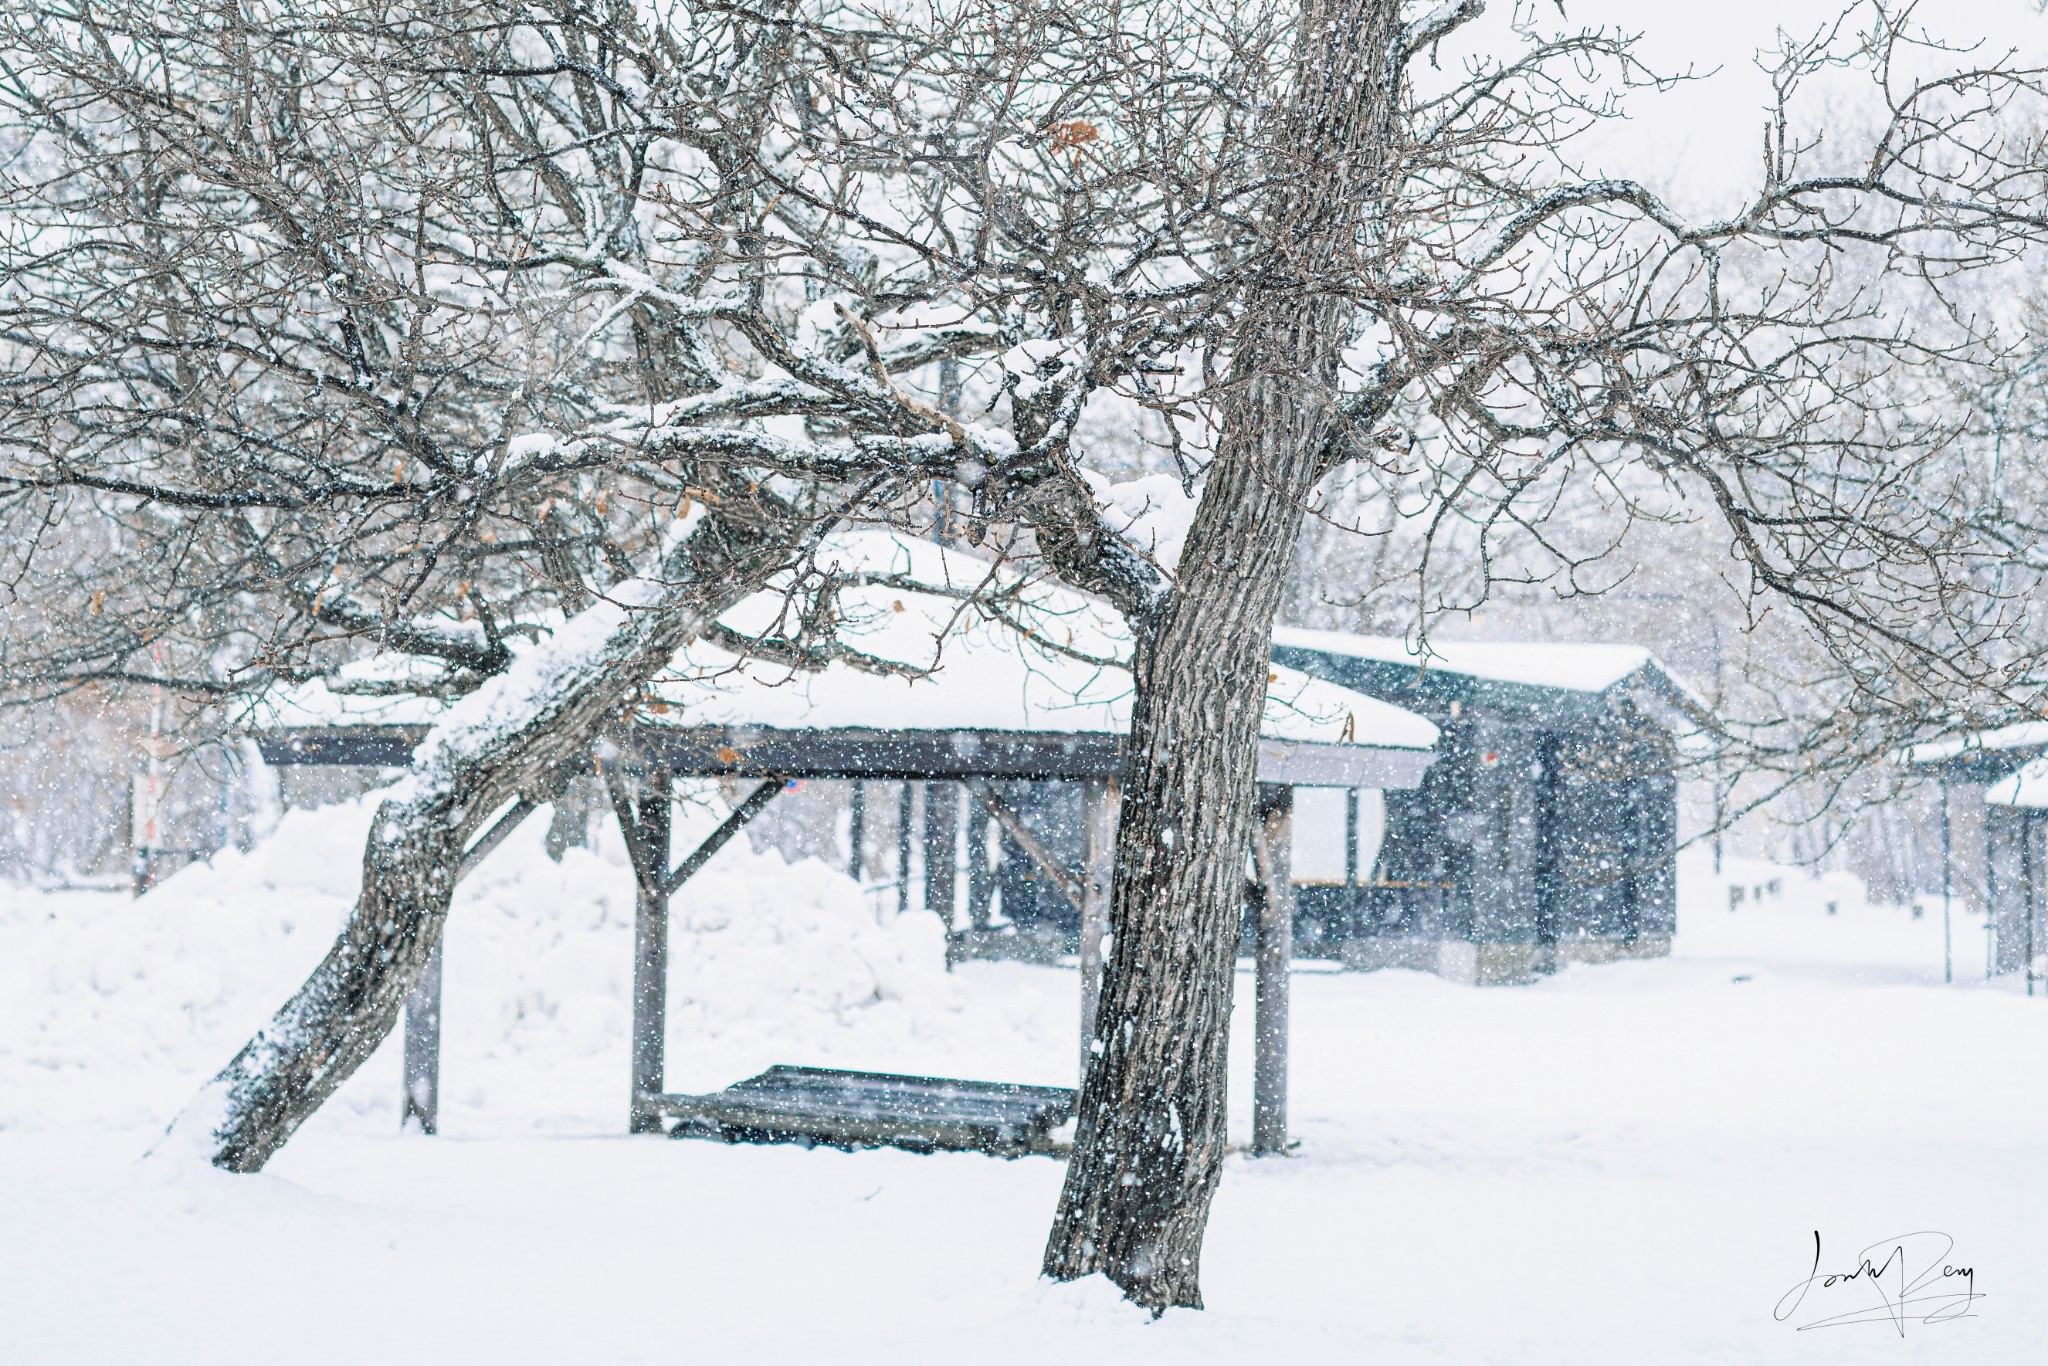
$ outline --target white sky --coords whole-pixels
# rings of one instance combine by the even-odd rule
[[[1654,4],[1616,0],[1567,0],[1562,19],[1553,0],[1521,0],[1520,10],[1546,29],[1602,27],[1641,33],[1638,55],[1660,72],[1715,73],[1670,93],[1637,92],[1629,98],[1630,121],[1603,134],[1602,169],[1643,179],[1663,191],[1677,207],[1693,213],[1732,208],[1756,177],[1769,84],[1753,60],[1759,48],[1774,47],[1779,27],[1804,35],[1830,22],[1841,12],[1841,0],[1712,0]],[[1920,5],[1915,20],[1949,42],[1983,41],[1976,62],[2015,48],[2028,62],[2048,65],[2048,20],[2031,0],[1940,0]],[[1514,0],[1489,0],[1487,15],[1461,33],[1456,57],[1483,48],[1504,54],[1516,46],[1508,26],[1517,6]],[[1453,44],[1446,43],[1440,57],[1445,71],[1453,70]]]

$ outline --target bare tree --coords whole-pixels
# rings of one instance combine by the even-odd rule
[[[10,12],[0,23],[0,105],[7,117],[0,335],[10,361],[0,418],[14,590],[35,600],[47,629],[6,637],[5,680],[22,700],[97,682],[150,683],[217,700],[219,715],[272,681],[315,675],[369,648],[417,661],[393,686],[463,700],[423,748],[420,771],[374,822],[360,901],[333,953],[199,1106],[221,1166],[257,1168],[382,1039],[438,937],[463,845],[506,800],[544,800],[670,657],[733,602],[777,578],[818,605],[794,618],[829,629],[832,583],[806,568],[809,548],[844,517],[917,504],[983,442],[893,377],[945,359],[955,334],[927,323],[879,344],[861,315],[918,306],[920,284],[777,184],[808,156],[799,131],[811,114],[790,33],[767,17],[704,6],[663,16],[550,4],[440,8],[114,5]]]
[[[1590,484],[1626,512],[1635,474],[1701,498],[1718,513],[1754,600],[1786,605],[1804,619],[1840,672],[1844,705],[1819,728],[1834,748],[1869,753],[1872,722],[1892,736],[1987,693],[2012,698],[2035,676],[2034,654],[1984,575],[1986,548],[1954,503],[1947,452],[1956,430],[1910,376],[1933,361],[1984,363],[1996,337],[1952,304],[1956,279],[2011,262],[2048,228],[2038,139],[2042,73],[1988,63],[1930,70],[1907,14],[1873,6],[1869,30],[1834,29],[1777,53],[1763,183],[1727,221],[1691,224],[1634,181],[1586,177],[1566,151],[1574,133],[1610,110],[1582,73],[1647,82],[1623,40],[1596,32],[1535,40],[1513,59],[1475,61],[1458,82],[1431,81],[1421,63],[1481,6],[1444,4],[1408,22],[1384,0],[1316,0],[1290,28],[1281,92],[1246,102],[1271,111],[1257,138],[1258,181],[1230,288],[1243,284],[1204,394],[1218,430],[1197,513],[1170,584],[1135,606],[1139,690],[1119,841],[1112,944],[1077,1139],[1045,1265],[1057,1277],[1103,1271],[1142,1304],[1199,1304],[1198,1249],[1224,1146],[1221,1064],[1268,626],[1312,490],[1333,468],[1356,461],[1394,481],[1433,476],[1414,579],[1422,602],[1452,526],[1517,536],[1569,567],[1598,559],[1555,538],[1551,520],[1571,490]],[[1844,62],[1870,71],[1885,112],[1875,136],[1848,160],[1796,130],[1802,82]]]
[[[1927,400],[1888,409],[1876,381],[1933,356],[1971,364],[1991,340],[1952,300],[1952,280],[2008,261],[2045,229],[2039,147],[2019,128],[2041,81],[1993,61],[1922,75],[1905,15],[1784,48],[1757,195],[1725,222],[1688,223],[1638,183],[1586,175],[1571,146],[1644,71],[1614,35],[1522,33],[1520,50],[1442,75],[1436,56],[1481,9],[1468,0],[1409,15],[1395,0],[1100,6],[967,0],[955,7],[692,4],[653,14],[542,4],[452,10],[98,7],[9,17],[0,33],[12,170],[0,333],[10,353],[1,494],[29,546],[108,519],[133,535],[128,581],[94,587],[84,559],[54,552],[47,591],[68,631],[10,648],[9,675],[29,688],[143,675],[144,646],[208,689],[317,669],[352,641],[415,653],[446,692],[536,699],[475,745],[451,731],[366,858],[366,895],[335,959],[275,1025],[285,1065],[255,1047],[226,1074],[221,1161],[255,1166],[322,1094],[324,1051],[345,1070],[388,1021],[438,928],[451,864],[484,799],[540,786],[667,649],[716,617],[720,595],[788,574],[825,604],[831,587],[802,569],[808,538],[840,518],[958,518],[965,536],[1035,555],[1130,618],[1137,694],[1118,839],[1111,949],[1075,1149],[1044,1265],[1056,1277],[1103,1272],[1146,1306],[1199,1305],[1199,1248],[1225,1150],[1223,1056],[1271,621],[1316,490],[1339,469],[1420,495],[1412,587],[1426,612],[1446,558],[1476,557],[1484,585],[1503,536],[1576,567],[1598,556],[1554,533],[1567,498],[1679,487],[1714,507],[1753,589],[1807,618],[1868,715],[1916,716],[2019,673],[2011,622],[1986,612],[1979,538],[1952,512],[1938,457],[1954,429]],[[1136,524],[1087,462],[1105,410],[1148,425],[1181,481],[1186,525]],[[1796,130],[1803,81],[1844,62],[1872,72],[1886,118],[1853,162]],[[569,670],[560,689],[519,685],[513,645],[605,593],[634,603],[586,654],[633,664]],[[703,518],[677,552],[662,537],[686,502]]]

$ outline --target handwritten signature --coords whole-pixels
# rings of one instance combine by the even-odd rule
[[[1891,1323],[1902,1337],[1907,1323],[1938,1324],[1975,1316],[1970,1307],[1985,1295],[1974,1289],[1974,1267],[1954,1265],[1950,1260],[1955,1240],[1939,1231],[1920,1231],[1883,1239],[1861,1249],[1849,1270],[1821,1271],[1821,1235],[1816,1229],[1811,1274],[1784,1293],[1773,1312],[1779,1322],[1793,1321],[1805,1309],[1809,1320],[1797,1323],[1797,1331],[1869,1323]],[[1807,1307],[1809,1295],[1815,1295],[1813,1306]]]

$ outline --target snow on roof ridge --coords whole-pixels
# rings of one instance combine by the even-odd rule
[[[920,593],[906,586],[860,585],[841,592],[842,635],[856,650],[932,673],[920,678],[871,673],[838,661],[814,672],[738,656],[702,638],[680,652],[653,691],[670,706],[672,723],[742,725],[798,729],[990,730],[1122,734],[1128,730],[1131,693],[1128,628],[1111,605],[1055,581],[1040,581],[1015,602],[1016,624],[963,612],[951,592]],[[1278,665],[1270,676],[1261,737],[1272,741],[1426,750],[1437,743],[1437,726],[1412,711]],[[844,531],[821,545],[820,561],[855,568],[862,563],[954,591],[977,587],[1005,563],[880,527]],[[317,684],[282,690],[267,706],[271,725],[414,724],[434,720],[447,706],[430,698],[350,696]],[[721,619],[742,632],[765,628],[782,609],[782,595],[770,589],[743,601]]]
[[[2032,721],[1967,733],[1942,740],[1924,742],[1908,746],[1904,750],[1905,762],[1909,764],[1933,763],[1977,750],[1997,751],[2048,745],[2048,721]]]
[[[1648,647],[1616,642],[1432,641],[1427,659],[1415,652],[1405,638],[1282,626],[1274,630],[1275,645],[1315,650],[1496,681],[1592,693],[1602,692],[1649,665],[1682,688],[1686,686]]]
[[[2033,759],[2016,772],[1986,788],[1985,798],[1986,804],[2007,807],[2032,808],[2048,807],[2048,757]]]

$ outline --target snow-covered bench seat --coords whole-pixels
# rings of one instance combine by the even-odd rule
[[[1070,1089],[779,1065],[719,1092],[703,1095],[666,1094],[649,1107],[678,1120],[674,1136],[719,1138],[729,1142],[795,1142],[853,1146],[894,1146],[917,1150],[968,1150],[1009,1157],[1051,1151],[1053,1131],[1070,1119],[1076,1098]]]

